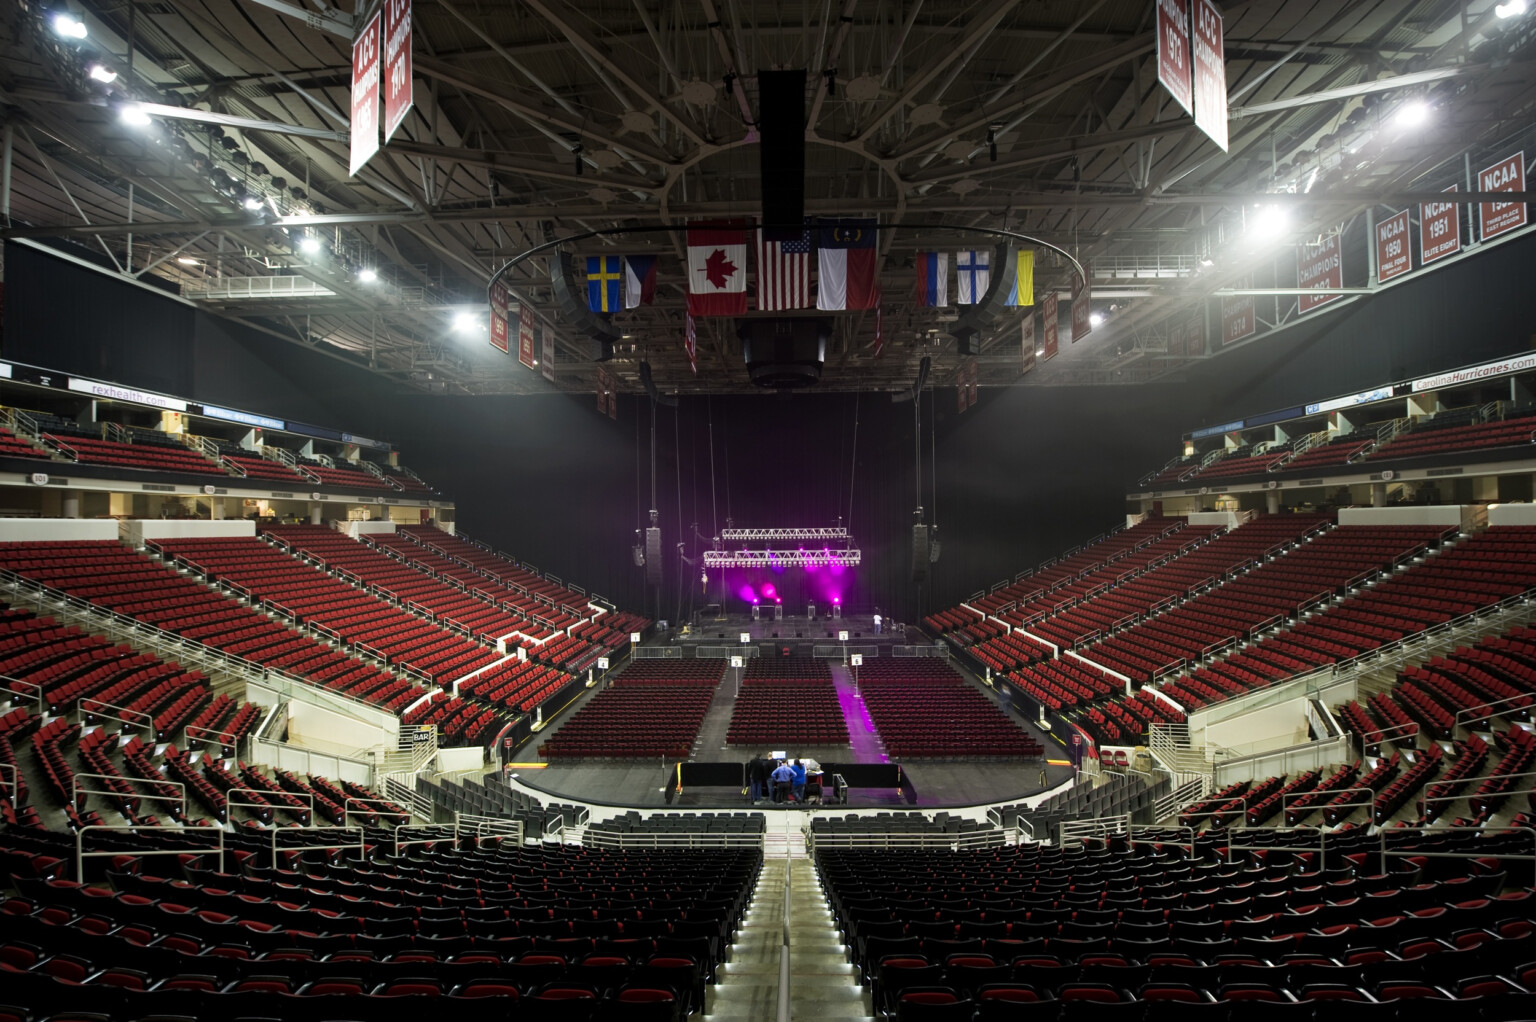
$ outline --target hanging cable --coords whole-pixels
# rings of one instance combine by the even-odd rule
[[[727,439],[723,444],[722,453],[724,468],[727,503],[727,527],[733,527],[733,521],[731,494],[731,481],[729,463],[729,442],[726,424],[723,419],[722,430]]]
[[[710,457],[711,489],[712,527],[712,538],[718,538],[720,534],[718,520],[713,438],[712,405],[712,399],[707,398],[708,416],[709,449]]]
[[[852,449],[850,464],[848,516],[846,520],[846,526],[851,533],[853,518],[852,514],[854,503],[854,486],[857,462],[857,440],[859,421],[859,395],[856,391],[855,395]]]
[[[935,399],[934,392],[930,391],[930,466],[931,482],[930,521],[936,531],[937,527],[937,471],[936,448],[936,410],[933,405]]]
[[[683,540],[683,509],[681,489],[680,423],[681,407],[674,408],[674,451],[677,498],[676,511],[677,517],[676,548],[679,555],[677,569],[677,599],[674,620],[680,620],[682,612],[682,594],[685,581],[684,563],[682,557],[685,551]]]

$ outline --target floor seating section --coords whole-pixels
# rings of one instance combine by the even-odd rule
[[[810,657],[754,657],[747,661],[727,733],[726,744],[769,748],[815,746],[847,746],[850,742],[848,727],[827,661]]]
[[[1361,655],[1390,643],[1505,600],[1521,598],[1536,585],[1536,562],[1529,554],[1536,549],[1536,527],[1499,526],[1465,538],[1368,586],[1320,607],[1315,614],[1290,629],[1270,634],[1235,655],[1196,670],[1163,689],[1186,709],[1198,707]],[[1358,555],[1367,548],[1353,539],[1343,550],[1329,543],[1338,565],[1309,574],[1308,579],[1326,581],[1363,564]],[[1341,529],[1309,545],[1318,550]],[[1375,545],[1377,553],[1390,552],[1391,546]],[[1289,556],[1270,565],[1285,565]]]
[[[268,608],[302,625],[319,625],[356,648],[394,667],[412,671],[424,681],[445,684],[501,659],[496,650],[390,603],[388,594],[359,588],[256,538],[170,539],[155,546],[163,556],[200,574],[209,582],[232,583]]]
[[[597,758],[688,757],[724,671],[724,660],[647,659],[634,661],[567,720],[560,724],[554,735],[539,746],[539,756],[548,759]]]
[[[311,1022],[334,1018],[374,1022],[442,1014],[467,1022],[520,1018],[591,1019],[595,1008],[613,1020],[676,1020],[698,1009],[743,915],[763,862],[761,850],[599,851],[555,844],[523,846],[490,840],[459,850],[451,839],[397,858],[384,854],[388,831],[368,831],[369,856],[363,862],[328,853],[283,852],[280,868],[253,866],[266,846],[254,835],[228,834],[224,873],[213,856],[115,857],[84,888],[48,865],[68,858],[74,846],[65,835],[11,827],[0,841],[0,852],[20,891],[0,908],[0,984],[13,1017],[38,1019],[279,1018]],[[92,847],[125,847],[119,837],[98,835]]]
[[[1440,413],[1424,421],[1416,422],[1411,429],[1398,433],[1395,437],[1368,453],[1363,460],[1380,461],[1484,450],[1498,447],[1519,446],[1529,447],[1536,439],[1536,411],[1529,410],[1504,418],[1485,421],[1469,421],[1476,409]]]
[[[347,695],[398,712],[428,694],[427,690],[285,626],[247,606],[114,541],[73,541],[0,544],[0,566],[41,584],[213,648],[226,655],[245,659],[260,668],[276,669]]]
[[[947,661],[930,658],[879,658],[866,661],[858,672],[858,687],[887,754],[894,758],[954,757],[1009,758],[1033,758],[1042,756],[1045,749],[1016,722],[961,675]]]
[[[650,840],[660,847],[703,847],[747,842],[762,835],[766,830],[766,817],[760,813],[732,812],[684,812],[656,813],[643,817],[637,812],[631,811],[588,826],[586,833],[600,835],[611,845],[621,841],[632,847],[643,847]]]
[[[1485,1018],[1529,1018],[1536,998],[1525,980],[1536,980],[1529,867],[1497,858],[1516,853],[1522,837],[1509,832],[1394,835],[1385,859],[1378,854],[1379,838],[1360,828],[1329,836],[1327,859],[1320,858],[1315,834],[1284,835],[1262,829],[1208,832],[1190,845],[1187,831],[1152,832],[1134,847],[1119,841],[1066,848],[1028,843],[968,851],[875,851],[817,847],[815,861],[851,959],[878,1011],[903,1019],[1237,1019],[1412,1018],[1418,1005]],[[1226,845],[1241,834],[1245,843],[1280,847],[1251,852],[1232,841],[1233,862],[1224,861]],[[953,1013],[928,1013],[926,1009],[959,1005]]]

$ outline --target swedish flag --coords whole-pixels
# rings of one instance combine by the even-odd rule
[[[1008,307],[1033,306],[1033,250],[1022,250],[1017,253],[1017,267],[1012,289],[1005,300]]]
[[[623,306],[621,292],[624,275],[621,256],[591,256],[586,258],[586,267],[589,307],[591,311],[609,313],[621,310]]]

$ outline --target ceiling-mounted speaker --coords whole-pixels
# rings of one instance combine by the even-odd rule
[[[736,333],[743,343],[743,352],[751,380],[757,386],[784,390],[814,385],[820,379],[827,343],[833,329],[833,320],[817,317],[783,317],[744,320],[740,324]]]
[[[662,533],[659,527],[653,526],[645,529],[644,537],[645,555],[645,570],[647,583],[653,585],[659,585],[663,582],[662,539]]]
[[[797,240],[804,230],[804,206],[806,163],[805,135],[806,131],[806,71],[802,70],[759,71],[756,76],[759,100],[758,125],[763,228],[765,238],[770,241]]]
[[[916,400],[922,392],[931,368],[931,358],[924,355],[920,362],[917,377],[911,389],[893,393],[892,398],[893,403],[902,403]]]
[[[997,246],[993,253],[989,286],[977,304],[965,308],[950,332],[957,339],[959,355],[972,356],[980,354],[981,333],[992,329],[1007,311],[1007,300],[1014,290],[1017,272],[1018,252],[1011,243]]]
[[[576,282],[570,253],[560,252],[550,258],[549,270],[553,292],[565,322],[571,332],[590,341],[589,355],[593,361],[603,362],[613,358],[615,344],[621,339],[622,331],[609,320],[591,311],[586,304],[585,284]]]
[[[643,388],[652,401],[663,406],[675,407],[679,404],[676,395],[664,395],[660,393],[654,382],[651,368],[648,361],[642,360],[638,367],[639,378]]]
[[[925,524],[914,524],[911,528],[911,577],[914,582],[924,582],[928,580],[930,566],[932,562],[929,543],[929,527]]]

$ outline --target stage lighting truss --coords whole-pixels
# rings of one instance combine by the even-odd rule
[[[819,549],[711,551],[707,550],[703,554],[706,568],[779,568],[837,566],[853,567],[860,564],[861,552],[858,548],[846,547],[834,548],[824,547]]]
[[[721,531],[721,540],[726,541],[764,542],[789,541],[811,541],[825,544],[836,541],[846,544],[850,537],[847,529],[839,527],[828,527],[824,528],[776,528],[754,529],[726,529]]]

